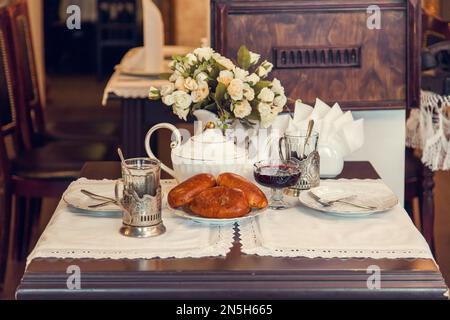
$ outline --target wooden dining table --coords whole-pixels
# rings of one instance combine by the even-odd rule
[[[17,290],[16,297],[21,300],[30,299],[172,299],[181,300],[204,299],[408,299],[448,299],[448,289],[436,263],[431,259],[361,259],[281,258],[246,255],[241,252],[237,229],[234,246],[226,257],[171,259],[126,260],[58,259],[39,258],[32,261],[28,266]],[[120,177],[120,164],[113,162],[86,163],[82,171],[82,176],[91,179],[116,179]],[[340,178],[379,179],[379,175],[369,162],[347,162]],[[79,267],[81,272],[81,288],[72,290],[67,287],[68,268],[75,265]],[[367,271],[374,266],[379,266],[381,273],[381,287],[372,290],[367,282],[371,274]]]

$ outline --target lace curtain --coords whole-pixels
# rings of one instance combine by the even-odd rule
[[[408,147],[421,149],[423,151],[422,162],[433,171],[446,170],[450,170],[450,120],[446,111],[450,105],[450,96],[443,96],[427,91],[422,91],[421,98],[421,108],[412,110],[409,118],[407,122],[406,144]]]

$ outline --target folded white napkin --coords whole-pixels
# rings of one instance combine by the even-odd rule
[[[343,157],[347,156],[362,147],[364,143],[364,120],[355,121],[353,116],[350,111],[344,113],[338,103],[335,103],[332,108],[318,97],[314,107],[305,104],[299,100],[296,102],[294,118],[290,119],[288,127],[286,131],[287,134],[305,134],[310,120],[315,120],[314,131],[319,133],[319,146],[325,146],[328,148],[335,149]]]
[[[151,73],[161,73],[163,69],[163,64],[164,56],[163,52],[164,40],[164,26],[161,13],[152,0],[143,0],[144,37],[145,57],[145,71]]]

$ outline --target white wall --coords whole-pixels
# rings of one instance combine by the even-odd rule
[[[345,160],[367,160],[371,162],[382,178],[393,191],[397,194],[403,204],[404,194],[405,151],[405,121],[406,114],[404,110],[395,110],[393,111],[370,111],[354,112],[354,117],[358,119],[365,118],[365,136],[366,142],[362,149],[349,157]]]

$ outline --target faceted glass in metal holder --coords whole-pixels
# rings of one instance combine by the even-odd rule
[[[131,237],[144,238],[157,236],[163,234],[166,230],[162,220],[162,195],[160,182],[161,166],[159,161],[147,158],[128,159],[122,166],[122,179],[117,182],[116,187],[116,197],[119,204],[123,210],[123,225],[120,231],[123,235]],[[119,184],[123,183],[122,198],[119,197]]]
[[[296,186],[285,190],[286,195],[294,197],[298,197],[301,191],[308,190],[312,188],[320,186],[320,156],[318,152],[319,133],[313,133],[308,140],[306,132],[300,132],[297,134],[287,134],[281,138],[279,143],[280,153],[280,157],[287,160],[294,159],[299,160],[302,174],[299,181]]]

